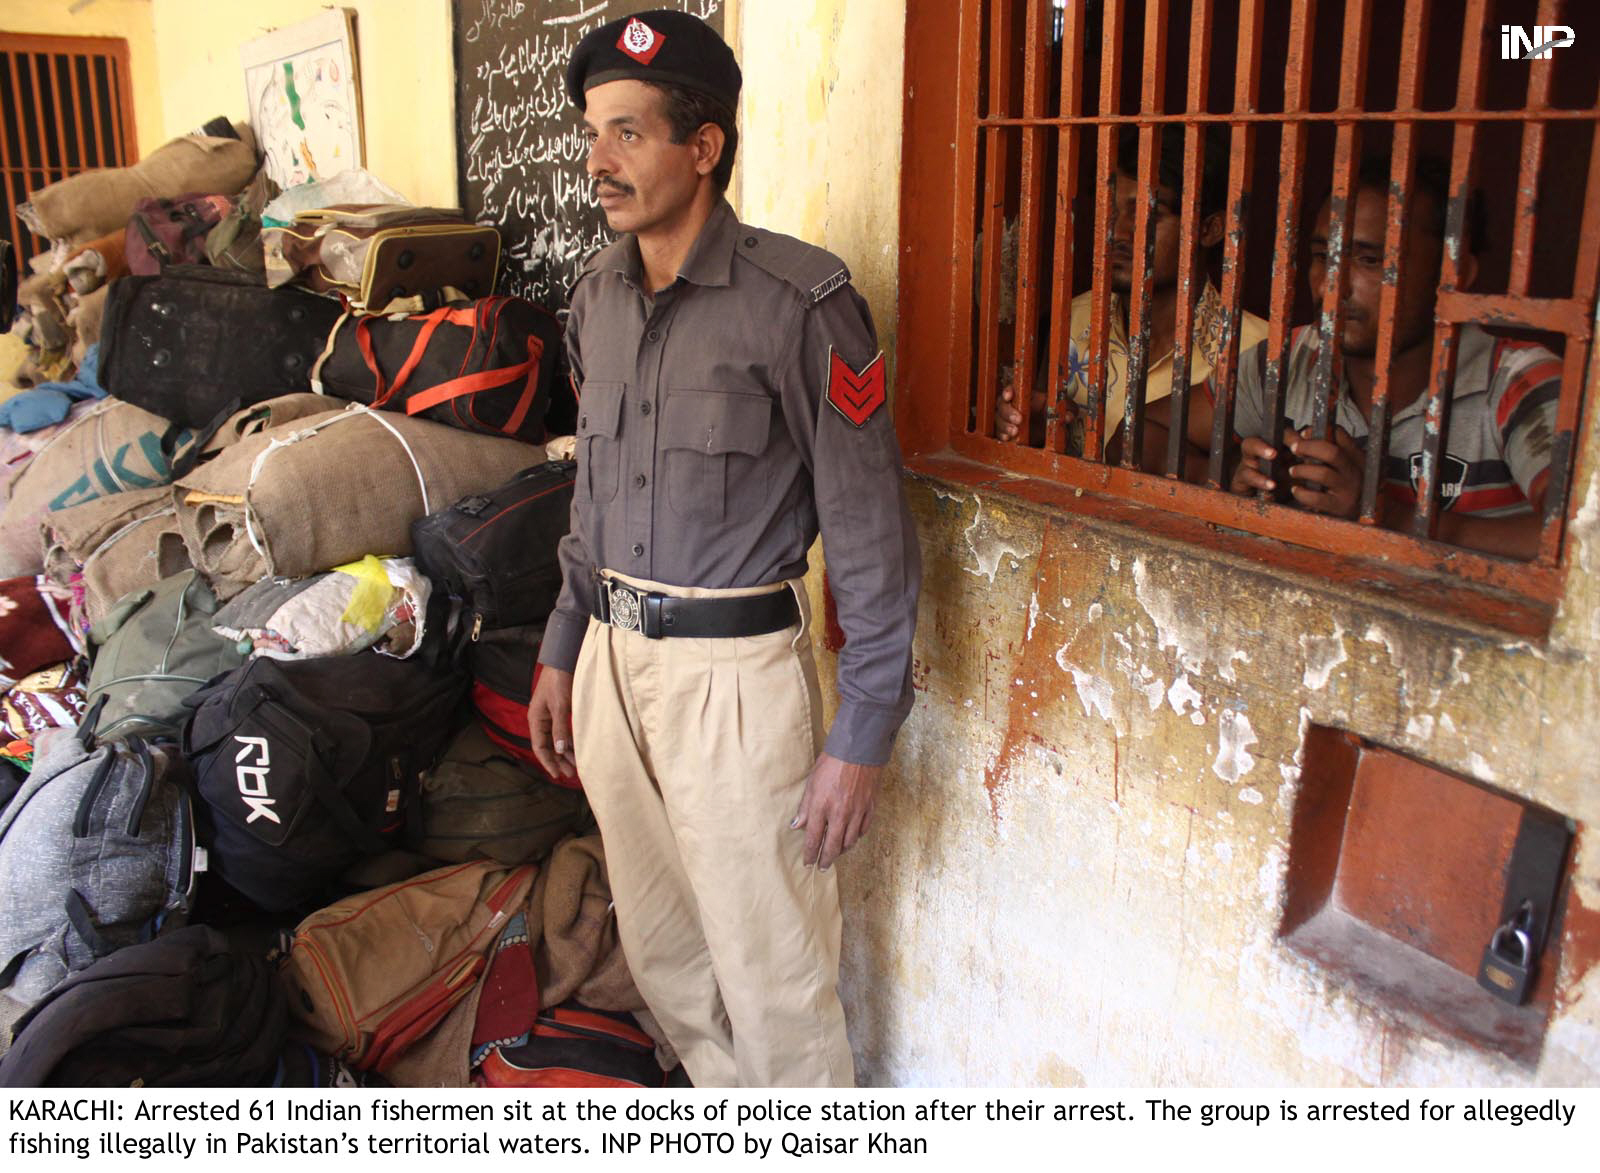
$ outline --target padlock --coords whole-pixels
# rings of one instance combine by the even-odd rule
[[[1529,932],[1515,920],[1497,927],[1484,954],[1477,980],[1479,985],[1495,996],[1513,1005],[1522,1006],[1527,1000],[1532,983],[1534,968],[1532,944]]]

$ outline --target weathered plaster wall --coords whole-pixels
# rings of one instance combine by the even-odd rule
[[[1265,1084],[1590,1083],[1600,1081],[1600,852],[1581,835],[1556,1011],[1537,1071],[1418,1030],[1277,944],[1301,733],[1307,722],[1332,724],[1546,804],[1592,827],[1600,816],[1600,585],[1600,476],[1591,457],[1577,479],[1583,507],[1566,601],[1547,644],[1509,640],[1107,523],[1036,509],[999,490],[975,492],[919,480],[910,487],[927,566],[914,672],[918,693],[869,837],[842,865],[846,908],[845,998],[863,1081],[900,1084],[1255,1083]],[[745,4],[741,50],[745,73],[743,216],[830,246],[850,261],[887,337],[893,338],[903,4],[804,0],[791,5]]]

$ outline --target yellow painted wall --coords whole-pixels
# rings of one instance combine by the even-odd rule
[[[355,0],[343,5],[357,12],[357,40],[365,126],[366,168],[416,203],[452,206],[457,202],[454,131],[454,71],[451,38],[450,0]],[[248,0],[151,0],[168,137],[175,135],[219,113],[242,120],[247,106],[238,46],[270,30],[298,23],[328,6],[315,0],[275,0],[270,5]]]
[[[149,153],[171,136],[165,129],[162,81],[158,65],[152,17],[152,0],[97,0],[73,14],[64,0],[0,0],[0,31],[58,36],[96,36],[119,37],[128,40],[137,140],[140,155]]]

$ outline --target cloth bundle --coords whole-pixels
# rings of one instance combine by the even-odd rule
[[[251,655],[293,659],[351,654],[371,648],[400,659],[410,657],[422,644],[431,583],[410,558],[382,559],[369,555],[361,560],[303,580],[265,578],[240,593],[216,614],[213,630],[223,638],[252,645]]]
[[[181,479],[173,490],[179,523],[193,563],[209,578],[220,599],[227,600],[266,576],[303,577],[363,558],[374,550],[399,557],[411,554],[410,523],[460,496],[490,489],[536,458],[537,451],[517,441],[475,435],[429,421],[353,408],[304,419],[248,437]]]
[[[169,489],[160,487],[117,493],[46,515],[42,527],[46,575],[63,586],[81,575],[84,592],[81,619],[91,625],[101,620],[117,600],[133,591],[149,587],[190,567],[188,555],[177,527]]]

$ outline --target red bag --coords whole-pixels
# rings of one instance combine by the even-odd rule
[[[336,328],[318,370],[313,372],[313,387],[322,393],[441,422],[473,431],[509,436],[532,444],[545,441],[544,419],[560,353],[561,327],[551,314],[520,298],[496,296],[408,315],[369,314],[344,318]]]
[[[664,1087],[667,1077],[655,1058],[655,1043],[630,1014],[598,1011],[570,1001],[540,1012],[526,1040],[492,1047],[480,1062],[474,1080],[475,1086],[565,1088],[590,1087],[632,1088]]]
[[[206,239],[211,229],[232,211],[232,200],[220,195],[187,194],[173,199],[147,198],[138,202],[129,221],[124,243],[125,257],[128,269],[134,276],[155,276],[170,264],[207,263]]]
[[[571,789],[581,789],[581,779],[551,777],[544,772],[532,750],[528,724],[528,703],[532,696],[519,699],[500,692],[481,679],[474,679],[470,694],[472,706],[490,740],[521,762],[531,765],[543,777],[554,784]],[[536,665],[532,681],[536,683],[544,665]]]

